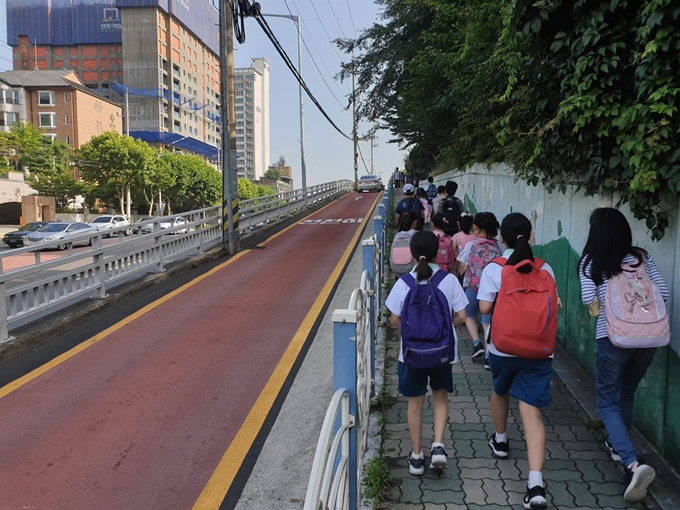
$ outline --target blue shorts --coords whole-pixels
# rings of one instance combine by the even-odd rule
[[[477,298],[478,293],[469,287],[465,288],[465,294],[469,302],[466,308],[466,317],[476,319],[479,313],[479,302]],[[482,324],[491,325],[491,314],[482,314]]]
[[[428,378],[430,388],[434,391],[445,389],[448,393],[453,393],[453,385],[452,368],[451,364],[429,369],[417,369],[409,367],[402,362],[399,362],[398,369],[398,389],[399,393],[407,397],[418,397],[426,394],[428,387]]]
[[[551,393],[550,384],[553,376],[552,359],[530,359],[501,356],[491,353],[489,354],[494,392],[498,395],[503,396],[509,393],[517,399],[535,407],[549,407],[551,403]]]

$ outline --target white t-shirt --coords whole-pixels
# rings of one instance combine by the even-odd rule
[[[501,285],[501,280],[502,266],[495,263],[489,263],[485,268],[481,276],[477,299],[481,301],[494,302]],[[498,351],[493,344],[493,339],[491,338],[491,342],[489,346],[489,352],[499,356],[514,357],[514,356]],[[550,274],[554,280],[555,276],[553,270],[546,262],[541,268]],[[502,256],[507,260],[514,251],[513,249],[506,249]],[[490,332],[493,334],[493,324]]]
[[[468,303],[466,296],[457,278],[449,273],[440,283],[438,287],[444,294],[451,311],[452,320],[456,313],[464,309]],[[410,288],[403,280],[399,279],[395,284],[386,300],[386,307],[395,315],[401,317],[403,307],[405,298]],[[457,337],[456,332],[454,327],[455,349],[454,359],[451,363],[458,363]],[[434,272],[441,270],[437,264],[429,264]],[[399,361],[403,362],[403,350],[400,344]],[[418,284],[424,284],[427,282],[423,281]],[[415,271],[411,271],[414,276],[415,279]]]

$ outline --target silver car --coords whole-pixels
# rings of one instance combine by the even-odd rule
[[[381,180],[378,176],[374,175],[365,175],[361,176],[358,182],[358,192],[370,191],[374,191],[379,192],[383,190],[384,186]]]
[[[30,234],[24,237],[23,241],[25,246],[36,246],[48,244],[63,240],[65,242],[55,245],[58,250],[66,250],[69,241],[73,240],[73,246],[80,245],[92,245],[92,237],[87,237],[87,233],[95,235],[99,232],[95,227],[81,222],[50,222],[39,231]]]
[[[156,218],[156,220],[160,220],[160,229],[165,230],[172,229],[186,224],[186,220],[182,217],[177,217],[171,218]],[[141,226],[141,233],[152,233],[154,229],[154,224],[151,220]],[[188,229],[184,228],[185,229],[178,229],[168,233],[170,234],[182,234],[187,233]]]
[[[127,219],[121,215],[102,215],[90,222],[90,225],[96,228],[100,231],[104,232],[122,227],[129,227],[130,225]],[[128,237],[131,233],[131,228],[122,231],[118,231],[118,235],[123,234]],[[108,232],[108,236],[114,235],[114,233]]]

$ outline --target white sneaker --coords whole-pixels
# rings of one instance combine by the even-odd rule
[[[638,463],[633,469],[627,469],[627,474],[630,478],[629,484],[624,493],[624,500],[627,502],[638,502],[642,500],[646,497],[648,487],[655,477],[655,470],[651,467],[645,464]]]
[[[424,474],[425,469],[424,464],[424,456],[420,457],[421,458],[417,457],[411,452],[408,458],[409,468],[409,472],[410,474],[419,476]]]
[[[443,469],[447,467],[447,454],[442,446],[433,446],[431,450],[431,468]]]

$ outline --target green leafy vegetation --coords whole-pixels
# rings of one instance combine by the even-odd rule
[[[680,193],[680,125],[678,118],[680,103],[680,30],[680,4],[671,0],[537,0],[426,0],[377,0],[383,7],[384,19],[363,32],[357,39],[338,41],[342,49],[356,56],[342,70],[343,79],[356,72],[360,116],[393,132],[394,140],[410,150],[405,166],[421,176],[478,163],[508,163],[518,177],[534,185],[542,183],[550,190],[566,191],[566,185],[575,184],[588,194],[619,192],[622,203],[627,203],[636,218],[645,219],[654,240],[662,237]]]
[[[364,477],[362,482],[363,488],[363,496],[364,500],[372,504],[373,508],[380,508],[382,503],[386,501],[389,497],[389,493],[394,481],[389,465],[381,458],[374,458],[369,461],[364,473]]]

